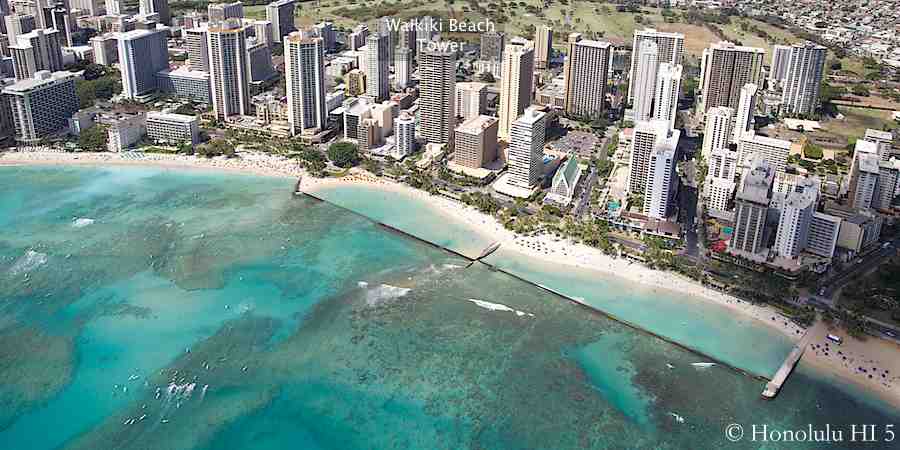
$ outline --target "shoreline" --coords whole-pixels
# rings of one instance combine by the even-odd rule
[[[342,178],[315,178],[308,175],[297,162],[280,156],[242,152],[238,158],[201,158],[193,156],[162,154],[145,154],[141,157],[127,158],[117,153],[0,152],[0,167],[46,165],[155,167],[169,169],[208,170],[270,177],[302,179],[300,189],[313,193],[330,188],[355,185],[421,200],[446,219],[466,226],[485,240],[500,242],[502,249],[545,263],[568,266],[638,284],[643,288],[654,290],[660,289],[701,299],[706,302],[724,307],[777,331],[795,344],[805,331],[771,307],[754,305],[706,287],[675,273],[650,269],[642,265],[606,255],[597,249],[551,236],[520,236],[506,229],[493,218],[459,202],[377,177],[355,168]],[[871,393],[890,405],[900,407],[900,346],[884,341],[877,351],[865,350],[861,341],[845,337],[844,347],[854,346],[861,360],[876,361],[890,370],[898,380],[890,384],[868,383],[839,362],[809,348],[800,363]],[[810,332],[816,331],[820,323],[810,328]]]

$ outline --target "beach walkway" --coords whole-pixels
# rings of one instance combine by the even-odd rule
[[[761,395],[765,399],[772,399],[777,395],[791,373],[794,369],[804,353],[812,334],[807,331],[788,356],[780,367],[771,381],[767,383],[765,388]]]

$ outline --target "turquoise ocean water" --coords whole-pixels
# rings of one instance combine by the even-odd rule
[[[780,429],[897,422],[896,411],[804,370],[794,375],[783,393],[773,403],[759,400],[762,382],[722,367],[698,368],[699,356],[567,302],[482,264],[464,269],[465,261],[384,228],[362,216],[327,203],[289,195],[293,180],[144,168],[64,168],[0,167],[0,449],[342,449],[823,448],[823,444],[728,442],[723,431],[728,424],[763,424]],[[530,264],[501,251],[491,261],[514,273],[583,298],[595,306],[756,373],[772,372],[790,346],[764,326],[732,317],[717,307],[669,292],[638,289],[617,280]],[[482,248],[465,228],[441,219],[423,204],[357,188],[321,192],[329,200],[461,251]],[[471,299],[506,305],[511,311],[481,308]]]

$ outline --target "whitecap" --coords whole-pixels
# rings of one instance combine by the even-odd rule
[[[361,288],[365,288],[368,287],[369,283],[364,281],[360,281],[356,284]]]
[[[14,276],[27,273],[47,263],[48,257],[46,254],[31,250],[27,250],[24,255],[17,260],[9,270],[9,273]]]
[[[72,221],[72,226],[76,228],[83,228],[93,224],[95,221],[94,219],[86,218],[77,218]]]
[[[481,300],[469,298],[468,301],[469,301],[482,308],[487,309],[492,311],[515,312],[515,310],[505,305],[496,303],[489,302]]]
[[[707,368],[712,367],[716,365],[715,363],[701,363],[697,362],[699,363],[692,363],[691,365],[697,368]]]
[[[366,304],[371,307],[376,307],[388,303],[392,300],[402,297],[408,294],[412,290],[409,288],[404,288],[393,286],[386,284],[381,284],[380,286],[370,289],[366,294]]]

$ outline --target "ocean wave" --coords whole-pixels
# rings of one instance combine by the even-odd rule
[[[369,290],[366,294],[366,304],[370,307],[375,307],[383,305],[390,302],[395,299],[403,297],[411,291],[411,288],[402,288],[386,284],[382,284]]]
[[[534,314],[522,311],[516,310],[505,305],[497,303],[494,303],[482,300],[474,299],[471,298],[467,300],[473,303],[478,306],[485,309],[493,311],[510,312],[514,313],[519,317],[528,315],[526,316],[534,317]]]
[[[86,218],[75,218],[72,223],[72,226],[76,228],[83,228],[93,224],[95,221],[94,219]]]
[[[27,250],[24,255],[17,260],[9,270],[9,273],[14,276],[27,273],[47,263],[49,257],[45,254],[31,250]]]

